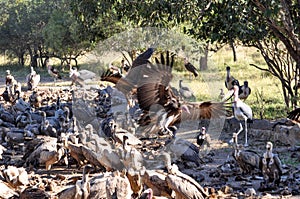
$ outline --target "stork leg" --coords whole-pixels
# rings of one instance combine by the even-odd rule
[[[248,129],[247,131],[247,121],[245,118],[245,142],[244,146],[247,146],[245,147],[250,146],[248,144],[247,133]]]
[[[241,121],[240,124],[240,128],[238,132],[237,133],[238,136],[240,132],[241,133],[243,131],[243,127]]]

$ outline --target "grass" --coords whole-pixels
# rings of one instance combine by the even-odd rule
[[[194,91],[197,101],[212,100],[219,101],[219,97],[221,87],[226,91],[224,83],[226,72],[225,68],[228,64],[231,68],[231,74],[241,82],[248,80],[252,93],[245,102],[253,109],[254,118],[258,118],[273,119],[286,117],[286,111],[284,103],[280,83],[276,78],[267,73],[250,66],[251,62],[262,67],[266,67],[264,60],[261,56],[255,49],[239,47],[237,49],[237,61],[234,63],[232,53],[229,48],[223,48],[216,53],[210,53],[208,60],[208,71],[200,71],[200,77],[190,79],[187,71],[173,71],[174,77],[171,83],[172,86],[178,87],[178,80],[183,78],[183,85],[190,87]],[[108,64],[114,60],[119,60],[121,56],[111,55],[107,55],[108,58],[104,58],[91,55],[86,55],[79,60],[79,65],[80,69],[86,69],[91,70],[100,76],[104,68],[108,66]],[[29,73],[30,69],[29,67],[22,67],[6,62],[2,62],[3,58],[0,57],[0,70],[1,74],[5,74],[5,69],[10,69],[16,77],[25,77]],[[49,77],[46,69],[38,68],[37,71],[42,77]],[[68,71],[64,71],[63,77],[68,77]],[[53,63],[57,65],[59,63]]]
[[[198,100],[219,100],[218,98],[221,87],[226,93],[226,89],[224,83],[226,75],[226,67],[227,65],[231,67],[231,75],[238,79],[241,84],[246,80],[249,82],[249,86],[251,89],[251,94],[245,102],[252,108],[254,117],[259,119],[263,118],[268,119],[273,119],[286,117],[287,110],[286,110],[279,80],[267,73],[250,66],[251,63],[258,65],[262,67],[266,67],[266,64],[260,54],[254,49],[239,47],[237,49],[237,61],[233,62],[233,56],[230,49],[226,48],[221,49],[216,53],[212,53],[209,55],[208,66],[209,69],[200,73],[201,74],[199,78],[190,80],[186,72],[179,72],[175,73],[175,81],[173,81],[173,85],[178,88],[178,80],[183,77],[183,84],[191,88],[194,92]]]

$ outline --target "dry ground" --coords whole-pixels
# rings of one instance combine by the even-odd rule
[[[216,191],[227,188],[228,193],[228,198],[246,198],[243,194],[249,187],[258,190],[261,180],[260,178],[252,178],[251,176],[239,175],[238,168],[230,168],[232,172],[226,170],[226,166],[235,165],[230,163],[226,165],[225,162],[229,160],[233,151],[232,147],[227,144],[232,135],[232,132],[215,132],[211,131],[212,141],[210,149],[204,152],[203,151],[204,160],[207,162],[198,168],[190,168],[183,171],[197,178],[200,184],[205,187],[213,187]],[[35,179],[43,179],[42,185],[46,185],[45,189],[52,195],[54,195],[75,182],[79,178],[82,176],[82,171],[74,167],[70,168],[67,168],[63,165],[55,165],[49,172],[41,168],[29,174]],[[292,153],[289,146],[284,146],[276,145],[276,151],[280,153],[280,157],[285,157],[283,159],[296,160],[292,162],[285,161],[285,167],[284,182],[289,176],[289,172],[295,172],[299,178],[293,180],[297,181],[287,187],[292,190],[290,191],[299,189],[300,170],[300,152],[294,152],[296,159],[291,158]],[[195,137],[197,133],[195,131],[198,127],[198,123],[192,122],[188,123],[184,123],[179,130],[178,136],[187,139],[195,144]],[[262,192],[257,191],[257,198],[295,198],[300,198],[300,195],[291,195],[283,196],[282,191],[287,186],[283,184],[278,190]],[[262,154],[265,146],[265,142],[259,141],[255,141],[255,138],[251,137],[251,128],[250,130],[250,148]],[[50,77],[43,80],[41,85],[46,89],[53,86]],[[57,86],[63,85],[68,87],[70,83],[69,81],[62,81],[57,83]],[[13,157],[16,161],[23,156],[22,154],[18,154]],[[1,79],[0,84],[5,83]],[[241,142],[243,142],[243,136],[241,136]],[[221,168],[223,165],[223,171]]]

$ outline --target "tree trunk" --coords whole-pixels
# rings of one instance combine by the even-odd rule
[[[18,57],[18,63],[19,65],[24,66],[25,65],[25,61],[24,56],[25,53],[21,52],[19,52]]]
[[[237,60],[236,52],[235,48],[234,43],[232,40],[230,43],[231,50],[232,48],[233,56],[233,61],[236,62]]]
[[[300,68],[298,62],[297,64],[295,74],[295,94],[296,98],[295,96],[296,99],[292,101],[294,101],[293,105],[293,109],[297,107],[298,103],[297,102],[299,99],[298,94],[299,78],[300,73],[299,75]]]
[[[205,47],[204,52],[204,56],[201,56],[200,59],[200,71],[204,71],[208,69],[208,62],[207,64],[208,60],[208,51],[209,45],[208,43]]]

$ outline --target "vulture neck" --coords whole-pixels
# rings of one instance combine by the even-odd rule
[[[239,149],[238,140],[238,136],[236,135],[234,135],[232,139],[233,139],[234,154],[235,157],[239,155],[240,150]]]
[[[87,183],[89,179],[89,169],[88,169],[85,167],[83,171],[83,173],[82,184]]]
[[[266,158],[273,158],[272,148],[271,150],[267,150],[266,153]]]
[[[152,199],[153,197],[153,192],[151,188],[149,188],[148,198],[146,199]]]
[[[179,88],[182,88],[182,80],[179,80]]]

